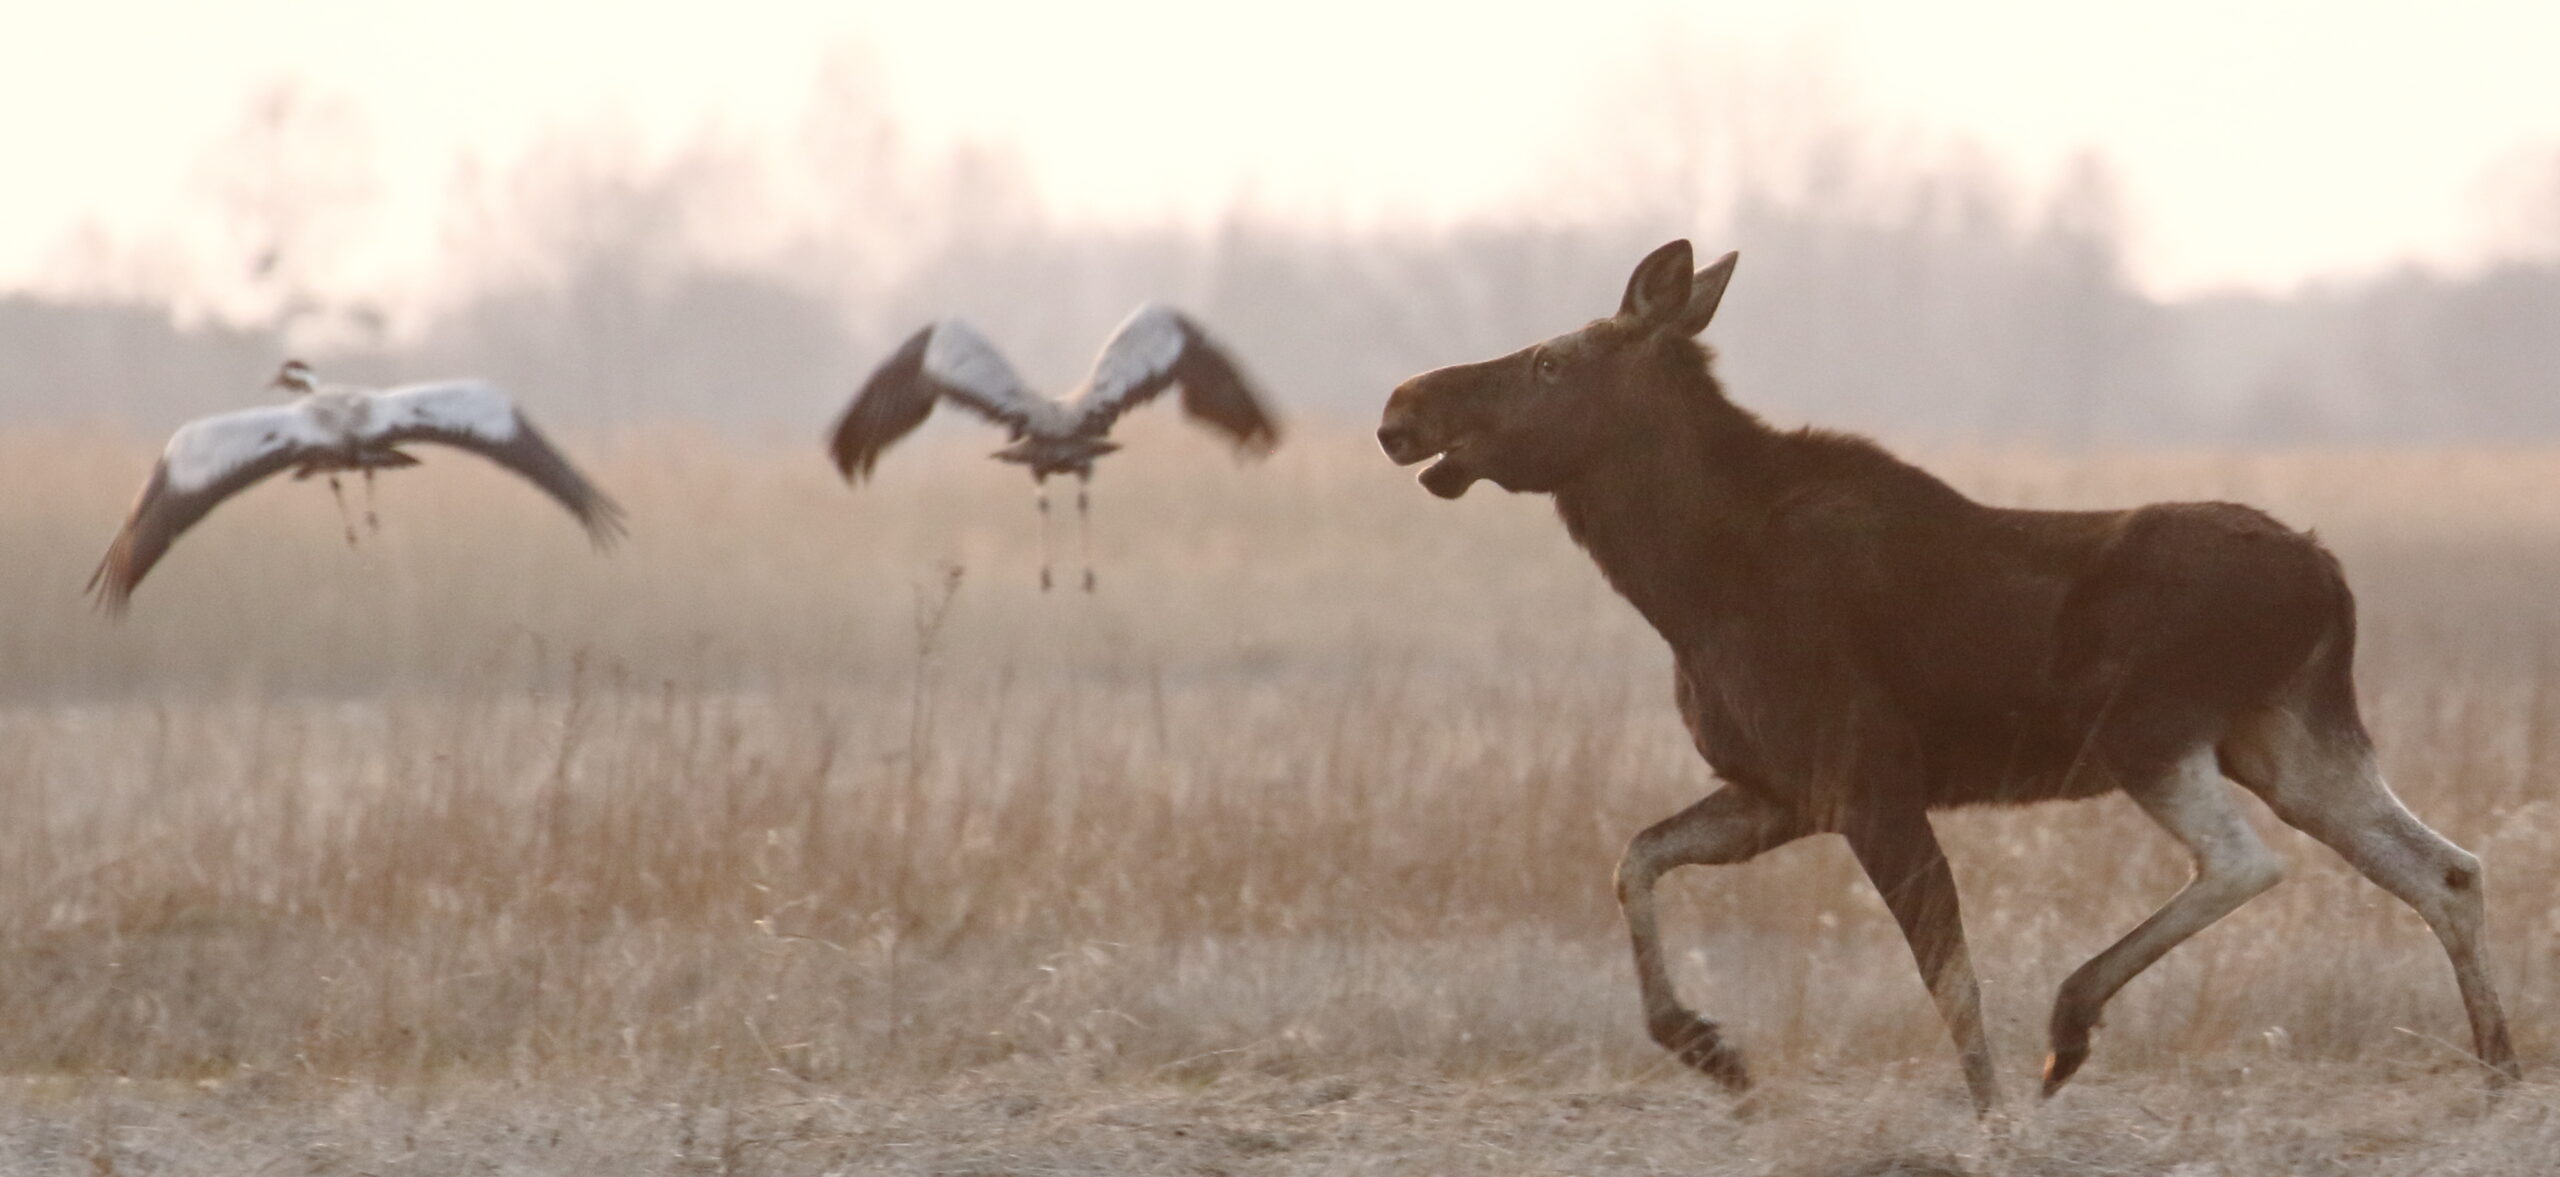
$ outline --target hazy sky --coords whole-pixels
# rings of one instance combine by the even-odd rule
[[[124,242],[172,236],[201,215],[200,162],[260,85],[291,76],[354,101],[369,127],[387,200],[376,226],[386,282],[411,280],[432,254],[441,199],[463,153],[503,166],[544,130],[607,124],[661,146],[712,130],[781,137],[804,112],[821,63],[853,46],[866,52],[902,125],[926,142],[966,136],[1019,148],[1045,201],[1077,218],[1197,216],[1235,200],[1332,216],[1445,218],[1511,209],[1573,177],[1579,151],[1664,68],[1664,45],[1695,46],[1687,68],[1818,72],[1842,107],[1902,134],[1970,137],[2036,185],[2082,148],[2105,154],[2127,189],[2137,276],[2166,294],[2229,283],[2269,287],[2416,258],[2460,265],[2491,245],[2496,175],[2560,151],[2560,6],[2544,2],[2365,4],[2158,0],[2140,5],[1822,0],[1687,3],[1590,0],[1548,7],[1387,0],[1302,0],[1249,6],[1170,0],[991,3],[726,3],[693,7],[471,0],[412,5],[223,0],[219,3],[20,5],[1,53],[0,287],[28,282],[84,219]]]

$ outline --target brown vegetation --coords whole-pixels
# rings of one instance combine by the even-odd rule
[[[450,1170],[463,1154],[560,1171],[1288,1171],[1409,1167],[1581,1172],[1678,1164],[1741,1171],[2144,1171],[2223,1160],[2236,1172],[2532,1172],[2553,1146],[2549,1119],[2560,819],[2544,785],[2560,762],[2559,458],[2531,453],[1925,457],[1988,501],[2058,506],[2220,496],[2260,502],[2339,550],[2363,599],[2365,709],[2399,792],[2489,866],[2492,953],[2529,1073],[2517,1095],[2484,1112],[2441,954],[2416,918],[2298,834],[2261,823],[2292,877],[2134,982],[2110,1008],[2108,1066],[2004,1135],[1950,1130],[1942,1032],[1885,911],[1839,846],[1806,842],[1705,887],[1670,879],[1662,917],[1683,985],[1709,976],[1766,1082],[1739,1111],[1642,1040],[1606,878],[1626,836],[1707,785],[1662,691],[1668,658],[1532,500],[1450,505],[1413,493],[1360,434],[1312,429],[1269,464],[1243,469],[1136,420],[1097,538],[1105,593],[1041,598],[1020,482],[965,436],[903,452],[862,495],[845,495],[812,445],[757,450],[672,434],[572,447],[632,510],[631,543],[598,560],[516,482],[463,461],[384,479],[382,537],[351,555],[323,490],[264,486],[205,521],[119,629],[84,611],[78,589],[150,453],[124,440],[25,434],[2,440],[0,631],[0,944],[0,1132],[14,1163],[217,1171],[283,1157],[308,1170]],[[1943,823],[2002,1057],[2031,1059],[2060,978],[2184,881],[2186,859],[2126,802],[2106,799],[2039,811],[1955,813]]]

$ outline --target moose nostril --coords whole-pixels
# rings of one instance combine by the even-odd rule
[[[1402,447],[1411,440],[1412,434],[1408,427],[1398,424],[1384,425],[1379,429],[1377,435],[1382,448],[1391,455],[1401,451]]]

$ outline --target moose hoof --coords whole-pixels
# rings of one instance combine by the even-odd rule
[[[2089,1047],[2085,1039],[2076,1045],[2068,1047],[2058,1047],[2046,1057],[2043,1069],[2042,1097],[2051,1098],[2076,1072],[2088,1058]]]
[[[2089,1057],[2091,1031],[2098,1025],[2101,1004],[2076,996],[2079,978],[2075,975],[2072,981],[2066,982],[2056,1003],[2049,1029],[2050,1052],[2046,1057],[2042,1074],[2042,1096],[2049,1099],[2076,1073]]]
[[[1719,1028],[1715,1023],[1685,1011],[1677,1011],[1670,1015],[1653,1019],[1648,1026],[1651,1037],[1683,1063],[1705,1074],[1730,1091],[1740,1093],[1750,1088],[1750,1077],[1740,1051],[1722,1042]]]

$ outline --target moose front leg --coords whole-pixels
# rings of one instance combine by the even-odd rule
[[[1914,809],[1902,813],[1862,815],[1844,832],[1860,865],[1878,889],[1909,943],[1922,977],[1960,1053],[1967,1084],[1978,1114],[1988,1114],[1999,1102],[1998,1084],[1983,1022],[1979,985],[1966,948],[1953,873],[1924,811]]]
[[[1739,1051],[1724,1042],[1717,1024],[1680,1004],[1664,960],[1655,908],[1654,885],[1664,873],[1684,865],[1735,865],[1812,832],[1812,826],[1789,811],[1741,788],[1727,786],[1683,811],[1642,831],[1629,843],[1616,874],[1616,893],[1631,939],[1646,1024],[1650,1037],[1677,1057],[1735,1092],[1748,1088],[1748,1072]]]

